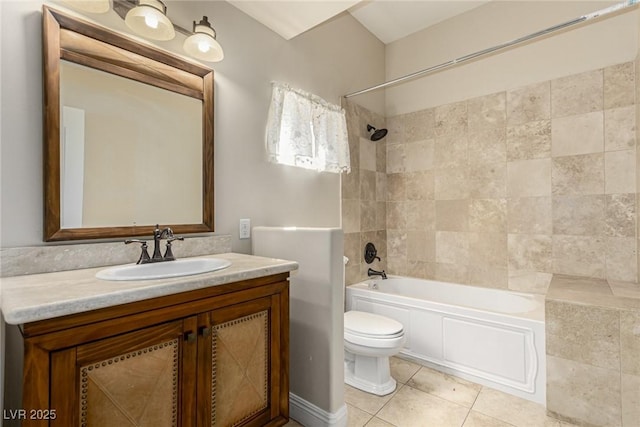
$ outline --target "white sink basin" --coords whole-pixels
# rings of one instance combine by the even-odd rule
[[[96,278],[104,280],[117,281],[145,280],[171,278],[205,273],[223,269],[230,266],[231,262],[227,260],[216,258],[193,258],[189,259],[181,259],[156,263],[125,265],[108,268],[100,271],[96,274]]]

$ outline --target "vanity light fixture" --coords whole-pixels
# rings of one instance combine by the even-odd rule
[[[207,16],[203,16],[202,20],[199,23],[193,22],[193,34],[188,37],[183,44],[183,48],[186,53],[198,59],[213,62],[220,62],[224,57],[224,53],[221,46],[216,39],[216,33],[209,22]]]
[[[184,51],[190,56],[200,60],[211,62],[220,62],[224,57],[223,49],[216,39],[216,32],[205,15],[200,22],[193,21],[193,29],[190,31],[178,25],[174,25],[166,15],[167,9],[164,3],[160,0],[60,0],[77,9],[93,13],[100,13],[107,12],[111,2],[114,12],[123,19],[128,27],[136,33],[146,38],[159,41],[173,40],[177,31],[187,37],[183,45]]]
[[[158,0],[138,0],[138,5],[129,10],[125,17],[125,22],[127,26],[135,32],[144,37],[155,40],[163,41],[172,40],[175,36],[175,32],[173,24],[166,16],[166,7],[162,1]]]

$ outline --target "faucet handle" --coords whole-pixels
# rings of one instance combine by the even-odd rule
[[[163,258],[166,261],[170,261],[175,260],[175,257],[172,252],[171,245],[172,247],[172,242],[176,240],[184,240],[184,237],[180,236],[174,236],[167,239],[166,240],[166,249]]]
[[[141,243],[141,254],[136,264],[144,264],[150,262],[150,256],[149,256],[147,243],[145,240],[135,239],[128,239],[123,242],[126,244],[137,243]]]
[[[370,242],[368,242],[365,247],[364,259],[367,264],[371,264],[376,259],[381,262],[381,258],[377,255],[377,249],[376,249],[374,244]]]

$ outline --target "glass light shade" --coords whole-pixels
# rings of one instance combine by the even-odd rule
[[[80,10],[91,13],[105,13],[110,10],[110,5],[109,0],[65,0],[64,3],[75,9]]]
[[[173,39],[175,36],[175,31],[173,25],[170,20],[166,17],[164,4],[160,1],[156,0],[139,0],[139,5],[131,9],[125,17],[125,22],[127,26],[140,35],[150,39],[164,41]]]
[[[213,62],[220,62],[224,57],[224,53],[222,48],[215,38],[216,34],[212,27],[210,25],[206,16],[197,25],[194,21],[194,34],[188,37],[185,41],[183,47],[186,53],[195,58],[206,61]]]
[[[188,37],[185,41],[183,47],[186,53],[194,57],[195,58],[211,62],[219,62],[225,57],[221,45],[212,37],[203,33],[197,33]]]

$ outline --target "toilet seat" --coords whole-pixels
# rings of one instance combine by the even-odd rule
[[[353,311],[347,311],[344,316],[344,338],[347,342],[361,346],[377,348],[392,348],[396,347],[404,342],[404,334],[403,325],[399,322],[393,319],[367,312]]]
[[[403,327],[402,323],[390,318],[367,312],[352,310],[344,313],[344,324],[345,330],[355,334],[372,337],[377,336],[382,337],[391,336],[403,333]]]

